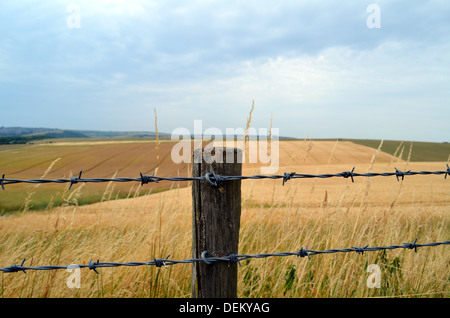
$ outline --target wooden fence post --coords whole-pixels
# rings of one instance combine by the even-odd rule
[[[192,186],[193,212],[192,230],[193,236],[192,248],[193,258],[201,258],[202,251],[207,251],[206,257],[220,257],[238,253],[241,206],[241,180],[223,182],[217,188],[206,181],[193,181]],[[237,263],[230,263],[223,261],[210,263],[198,262],[192,264],[192,286],[191,293],[193,298],[237,298]],[[221,175],[242,175],[242,150],[233,148],[219,148],[201,148],[194,150],[194,160],[192,172],[193,177],[200,177],[212,172]],[[211,163],[213,156],[215,160]]]

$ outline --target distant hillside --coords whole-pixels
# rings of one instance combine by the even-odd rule
[[[7,137],[22,136],[26,136],[36,134],[44,134],[48,132],[52,132],[59,131],[55,129],[41,128],[34,128],[14,127],[0,127],[0,137]]]
[[[111,131],[80,130],[66,130],[46,128],[9,127],[0,127],[0,144],[24,144],[32,141],[57,138],[156,138],[156,132],[134,131],[129,132]],[[166,133],[158,133],[158,137],[162,139],[166,138],[170,138],[171,135]]]
[[[67,130],[43,128],[8,127],[0,127],[0,144],[25,143],[34,140],[40,140],[50,138],[156,138],[156,133],[149,131],[108,131],[86,130]],[[158,132],[158,138],[163,139],[171,139],[171,134],[162,132]],[[279,140],[289,140],[287,139],[297,140],[295,138],[279,136]],[[259,136],[248,136],[250,139],[257,140]],[[197,136],[191,135],[192,139]],[[228,136],[223,136],[224,140]]]
[[[156,138],[156,132],[134,131],[127,131],[123,132],[119,131],[106,131],[84,130],[78,130],[74,132],[81,133],[90,138],[128,138],[126,137],[133,138]],[[158,133],[158,138],[163,138],[170,137],[170,134],[164,133]]]
[[[46,139],[61,138],[86,138],[87,136],[79,132],[67,130],[48,129],[42,128],[19,128],[21,127],[8,128],[0,127],[0,144],[24,144],[33,141]]]

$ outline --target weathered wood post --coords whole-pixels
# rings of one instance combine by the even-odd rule
[[[193,221],[192,225],[193,239],[192,246],[193,258],[201,258],[202,252],[207,251],[206,257],[220,257],[238,253],[241,206],[241,180],[223,182],[217,187],[205,181],[193,181],[192,188],[193,210]],[[237,298],[237,263],[229,263],[225,261],[208,263],[198,262],[192,264],[192,288],[191,293],[193,298]],[[201,148],[194,150],[194,162],[192,172],[193,177],[200,177],[213,172],[219,175],[242,176],[242,150],[233,148],[219,148]]]

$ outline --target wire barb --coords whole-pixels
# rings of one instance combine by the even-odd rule
[[[308,257],[309,260],[310,258],[310,256],[308,252],[308,248],[307,245],[305,249],[303,249],[303,246],[297,253],[297,257]]]
[[[444,178],[446,179],[448,174],[449,176],[450,174],[450,168],[448,164],[446,164],[447,168],[446,172],[445,173],[445,177]]]
[[[355,167],[352,167],[354,168],[350,171],[346,171],[342,173],[344,178],[348,178],[351,177],[352,183],[354,183],[354,179],[353,179]]]
[[[140,174],[141,182],[141,186],[145,184],[149,184],[147,183],[152,182],[159,183],[159,181],[153,178],[155,178],[154,173],[153,172],[151,176],[145,175],[144,176],[141,172]]]
[[[285,183],[285,182],[289,181],[291,178],[295,176],[296,172],[292,172],[290,173],[285,172],[283,178],[283,187]]]
[[[25,269],[22,268],[26,259],[26,258],[22,261],[21,265],[12,265],[4,269],[4,272],[14,272],[23,271],[26,275],[26,273]]]
[[[166,262],[170,256],[169,254],[165,259],[158,259],[154,258],[154,265],[159,268],[163,266],[167,269]]]
[[[356,250],[354,251],[358,254],[359,254],[363,255],[365,250],[369,245],[366,245],[366,246],[362,248],[360,247],[351,247]]]
[[[403,177],[402,178],[402,182],[404,180],[404,176],[412,171],[410,170],[406,171],[408,172],[403,172],[399,170],[395,167],[396,173],[395,171],[396,178],[397,176],[397,181],[399,181],[399,176]]]
[[[418,245],[416,243],[418,239],[417,237],[413,243],[403,243],[405,248],[412,249],[416,250],[415,251],[415,253],[417,253],[417,249]]]
[[[74,176],[72,173],[70,180],[69,190],[71,189],[72,185],[78,183],[80,181],[82,173],[82,170],[81,170],[78,177],[74,177]]]
[[[0,180],[0,184],[2,188],[2,190],[5,190],[3,182],[5,178],[5,174],[3,174],[1,179]]]
[[[99,258],[96,262],[92,263],[92,259],[90,259],[89,262],[88,266],[90,270],[92,270],[97,274],[99,274],[97,270],[96,271],[96,267],[98,267],[99,263]]]

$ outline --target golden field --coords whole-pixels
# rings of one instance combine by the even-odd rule
[[[407,176],[399,183],[395,177],[355,178],[355,182],[342,178],[318,179],[292,179],[283,186],[281,180],[242,180],[242,209],[239,254],[294,252],[303,247],[313,250],[337,249],[353,247],[398,245],[418,239],[418,243],[448,241],[450,230],[450,180],[441,176]],[[143,262],[166,257],[176,260],[191,258],[191,190],[188,184],[161,182],[157,184],[77,184],[68,192],[68,185],[54,185],[62,199],[58,206],[51,205],[40,211],[29,210],[0,216],[0,268],[19,263],[26,257],[25,266],[87,264],[90,259],[108,262]],[[447,245],[435,247],[423,247],[416,250],[399,249],[382,252],[317,254],[310,258],[274,257],[244,261],[238,268],[238,297],[449,297],[449,251]],[[87,144],[41,145],[22,150],[14,149],[19,155],[14,163],[9,153],[0,152],[0,162],[11,178],[41,177],[58,157],[45,178],[60,178],[82,170],[85,177],[139,176],[139,172],[151,174],[156,168],[160,176],[190,176],[189,165],[174,165],[170,159],[171,143],[130,143],[119,144]],[[64,270],[2,273],[0,294],[6,297],[190,297],[191,264],[179,264],[160,268],[152,266],[99,268],[99,275],[88,269],[81,269],[81,288],[68,288],[66,282],[70,274]],[[395,157],[374,149],[348,142],[306,140],[302,141],[280,141],[280,165],[278,174],[289,172],[320,174],[347,171],[355,167],[355,172],[393,172],[395,166],[400,170],[444,170],[446,162],[408,162],[408,152]],[[1,194],[1,201],[11,192],[22,193],[23,199],[33,200],[32,192],[49,185],[36,186],[10,185]],[[76,200],[94,189],[101,189],[108,200],[90,205],[78,205]],[[369,288],[367,266],[375,263],[381,267],[381,288]],[[128,187],[128,199],[115,199],[111,194],[113,187]],[[243,175],[259,174],[259,164],[243,164]],[[31,156],[36,165],[28,170],[20,167],[20,160],[27,162]],[[164,187],[168,191],[146,194],[151,187]]]

